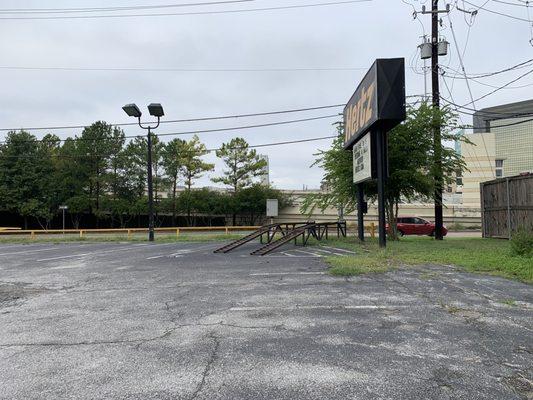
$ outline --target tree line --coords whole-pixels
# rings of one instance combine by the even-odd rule
[[[0,147],[0,211],[21,217],[26,228],[29,222],[36,222],[43,228],[49,228],[59,213],[59,206],[66,204],[73,228],[83,227],[83,222],[90,215],[97,226],[118,227],[139,226],[143,216],[147,215],[147,137],[138,137],[128,140],[123,130],[118,127],[99,121],[83,129],[82,134],[62,140],[57,135],[49,134],[40,139],[25,130],[9,132]],[[234,138],[216,151],[216,155],[223,160],[225,167],[222,175],[212,178],[212,182],[225,184],[229,191],[194,188],[197,181],[206,173],[214,170],[214,165],[203,161],[208,151],[197,135],[188,140],[176,139],[164,142],[152,135],[152,161],[156,222],[162,223],[164,215],[169,217],[174,226],[180,217],[189,227],[198,223],[211,224],[215,218],[222,216],[235,223],[257,224],[264,214],[267,198],[278,198],[283,205],[288,201],[278,190],[256,183],[256,178],[262,176],[266,163],[243,138]]]

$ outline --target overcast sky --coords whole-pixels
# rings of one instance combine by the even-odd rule
[[[220,72],[180,72],[54,71],[0,69],[0,128],[88,124],[99,119],[112,123],[130,122],[120,108],[133,101],[143,108],[150,102],[162,102],[168,119],[176,119],[240,114],[346,103],[366,70],[376,58],[405,57],[408,66],[413,59],[420,71],[421,62],[415,52],[423,32],[421,22],[413,20],[413,7],[400,0],[374,0],[368,2],[305,8],[225,14],[123,18],[41,20],[0,20],[0,67],[171,68],[204,69],[354,68],[346,71]],[[479,73],[495,71],[533,58],[530,24],[480,10],[471,29],[464,59],[467,73]],[[219,133],[200,133],[205,129],[253,124],[335,114],[342,108],[303,113],[210,122],[162,125],[156,133],[197,130],[208,147],[214,148],[236,136],[243,136],[251,145],[333,135],[335,118],[289,125]],[[322,173],[318,168],[309,168],[316,150],[329,148],[329,141],[260,149],[270,157],[271,179],[276,187],[291,189],[319,187]],[[53,0],[3,0],[1,8],[96,7],[189,3],[203,0]],[[243,4],[146,10],[142,13],[248,9],[327,2],[332,0],[255,0]],[[508,89],[501,90],[476,104],[479,108],[533,98],[531,87],[513,88],[533,82],[533,76],[526,76]],[[461,52],[465,45],[468,28],[463,14],[455,10],[450,14]],[[486,8],[528,19],[527,8],[488,1]],[[421,94],[424,90],[424,77],[407,67],[407,94]],[[451,42],[450,56],[441,59],[441,63],[458,69],[458,59],[447,17],[441,33]],[[452,88],[456,103],[465,104],[469,99],[464,80],[457,80]],[[528,71],[523,69],[483,80],[490,85],[501,85]],[[472,82],[474,99],[494,89]],[[53,131],[61,137],[78,134],[80,129]],[[199,184],[210,185],[209,176],[221,172],[221,165],[217,162],[217,171],[206,176]],[[138,127],[126,127],[126,135],[142,134]],[[429,15],[421,15],[420,19],[429,34]],[[421,2],[409,0],[419,10]],[[485,0],[470,0],[480,6]],[[471,123],[471,117],[465,116],[464,123]],[[40,138],[47,131],[36,131]],[[205,157],[215,162],[215,156]],[[529,11],[533,19],[533,5]],[[519,4],[519,0],[507,0]]]

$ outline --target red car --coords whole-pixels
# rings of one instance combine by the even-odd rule
[[[423,235],[434,236],[435,232],[435,224],[433,223],[418,217],[408,216],[403,216],[397,218],[397,224],[398,232],[400,236],[409,235]],[[442,229],[443,236],[446,236],[448,232],[447,228],[444,225]],[[387,223],[387,231],[390,232],[390,228]]]

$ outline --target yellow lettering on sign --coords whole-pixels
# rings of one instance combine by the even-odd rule
[[[373,105],[375,90],[375,81],[366,88],[362,88],[360,97],[354,104],[350,105],[346,111],[345,132],[346,143],[357,132],[368,124],[372,119],[374,111]]]

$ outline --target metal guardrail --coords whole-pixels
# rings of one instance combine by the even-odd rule
[[[0,237],[19,236],[29,235],[31,239],[35,239],[38,235],[50,235],[73,234],[79,235],[80,238],[86,237],[87,235],[121,233],[127,235],[129,240],[135,233],[148,233],[148,228],[134,228],[112,229],[74,229],[34,230],[24,230],[20,228],[12,227],[0,227]],[[261,228],[260,226],[224,226],[220,227],[180,227],[156,228],[155,231],[162,233],[172,233],[179,237],[181,233],[194,232],[222,232],[228,235],[233,232],[251,231],[255,231]],[[376,238],[377,227],[376,223],[372,223],[365,227],[365,231],[369,232],[372,238]]]
[[[73,229],[37,230],[24,230],[20,229],[16,230],[4,230],[0,227],[0,237],[5,236],[18,236],[29,235],[31,239],[35,239],[38,235],[51,235],[74,234],[78,235],[81,238],[94,234],[108,234],[118,233],[126,234],[130,238],[137,233],[148,233],[148,228],[101,229]],[[182,227],[156,228],[155,231],[161,233],[172,233],[179,237],[181,233],[192,232],[222,232],[228,235],[233,232],[254,231],[260,228],[259,226],[224,226],[222,227]]]

